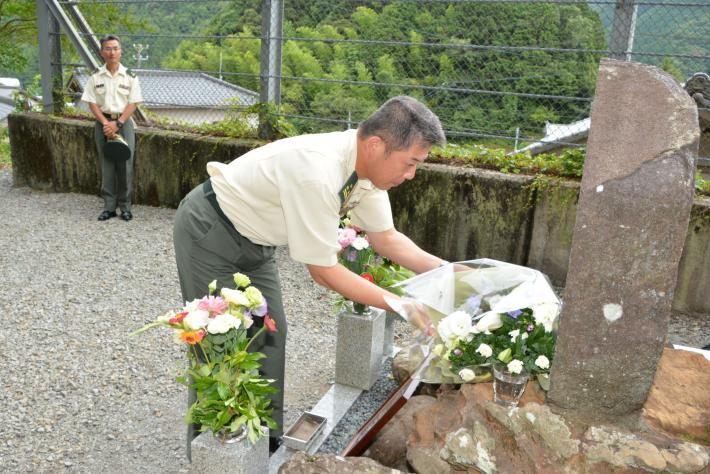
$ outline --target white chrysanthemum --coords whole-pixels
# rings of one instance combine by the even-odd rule
[[[475,378],[475,373],[473,370],[466,368],[460,370],[458,374],[461,379],[465,382],[469,382]]]
[[[519,374],[522,372],[523,368],[523,362],[519,360],[515,359],[513,359],[509,364],[508,362],[507,368],[509,372],[515,374]]]
[[[473,326],[472,323],[471,318],[466,312],[460,311],[456,311],[441,320],[437,327],[437,332],[447,346],[450,347],[460,338],[466,337],[471,331]]]
[[[360,237],[356,237],[350,245],[357,250],[363,250],[369,247],[369,243],[366,238]]]
[[[540,367],[542,369],[548,369],[550,366],[550,362],[548,358],[544,355],[541,355],[536,358],[535,362],[534,362],[536,366]]]
[[[224,314],[218,315],[210,320],[207,326],[207,331],[212,334],[222,334],[228,332],[230,329],[239,327],[241,323],[240,319],[233,316],[230,314],[226,313]]]
[[[543,303],[533,307],[533,316],[536,322],[543,325],[546,332],[550,332],[553,330],[553,326],[560,309],[558,304],[552,303]]]
[[[476,329],[480,332],[488,334],[493,330],[500,328],[502,325],[502,321],[499,313],[496,313],[492,311],[485,312],[476,324]]]
[[[487,344],[483,343],[479,345],[479,346],[476,350],[476,352],[480,354],[483,357],[488,358],[492,356],[493,355],[493,351],[491,347]]]
[[[183,320],[184,324],[193,330],[203,329],[207,324],[209,319],[209,312],[207,311],[196,309],[198,310],[191,311]]]
[[[234,304],[245,307],[249,305],[249,301],[242,291],[226,288],[221,289],[221,295],[226,302],[230,304]]]

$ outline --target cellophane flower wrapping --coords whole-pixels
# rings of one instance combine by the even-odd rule
[[[452,351],[460,352],[462,347],[477,335],[489,334],[496,330],[489,323],[493,318],[498,322],[522,315],[530,323],[527,330],[513,331],[504,337],[511,339],[512,354],[522,345],[528,359],[527,364],[541,372],[550,367],[540,363],[539,355],[524,348],[527,331],[546,340],[549,359],[554,351],[554,336],[561,304],[546,276],[537,270],[492,259],[479,259],[452,263],[401,282],[397,286],[403,290],[405,296],[413,299],[424,306],[437,333],[433,343],[423,335],[419,336],[411,346],[407,348],[411,374],[431,352],[430,365],[421,373],[421,381],[428,383],[457,383],[482,381],[490,378],[485,363],[466,372],[463,380],[459,370],[452,370]],[[494,352],[481,347],[478,353],[487,356],[490,364],[503,349],[493,347]],[[470,377],[471,372],[475,372],[475,380]],[[507,352],[500,357],[510,357]],[[407,320],[409,315],[401,314]],[[539,366],[534,366],[536,359]]]

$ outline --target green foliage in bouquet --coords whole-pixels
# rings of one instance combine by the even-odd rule
[[[448,355],[452,371],[457,372],[467,367],[481,365],[490,364],[497,360],[507,364],[514,360],[519,360],[530,374],[539,374],[548,372],[554,353],[556,338],[556,332],[546,330],[545,325],[535,318],[531,308],[519,310],[493,316],[493,324],[486,330],[459,340],[457,345]]]
[[[338,239],[341,246],[341,251],[338,256],[338,261],[349,270],[357,274],[380,287],[398,295],[403,293],[402,289],[393,285],[414,276],[413,272],[377,254],[371,246],[365,233],[351,224],[350,219],[347,217],[342,219],[338,234]],[[353,303],[354,312],[361,314],[367,310],[367,306],[359,303]],[[340,297],[336,303],[337,309],[341,309],[346,300]]]
[[[245,330],[230,331],[220,342],[213,340],[210,350],[215,355],[214,359],[205,364],[195,364],[181,376],[177,378],[178,382],[195,389],[197,393],[197,400],[189,409],[185,419],[186,423],[196,423],[201,425],[201,431],[209,430],[217,434],[224,429],[229,432],[236,432],[242,425],[246,426],[249,440],[254,444],[261,435],[262,423],[275,430],[277,426],[271,415],[270,401],[267,396],[277,391],[270,383],[259,374],[260,360],[266,356],[262,352],[247,352],[249,344],[265,328],[263,327],[250,339],[246,339]],[[236,343],[237,350],[233,353],[224,354],[226,348]]]

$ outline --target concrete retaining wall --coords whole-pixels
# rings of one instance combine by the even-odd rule
[[[563,181],[533,185],[532,177],[511,175],[485,170],[428,164],[421,167],[415,180],[407,182],[390,192],[396,226],[425,249],[452,261],[486,257],[526,265],[546,273],[555,285],[564,286],[575,219],[579,185],[575,181]],[[59,119],[37,114],[12,114],[9,119],[14,184],[61,192],[79,192],[97,194],[101,177],[93,139],[93,124],[85,121]],[[231,161],[261,142],[205,137],[155,129],[138,128],[133,202],[159,206],[176,207],[187,192],[206,178],[206,161]],[[710,230],[710,199],[697,199],[693,207],[691,221],[682,259],[673,309],[691,313],[710,314]]]

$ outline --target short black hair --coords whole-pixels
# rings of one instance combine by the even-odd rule
[[[390,99],[358,126],[358,136],[363,139],[373,136],[378,136],[383,139],[387,151],[397,151],[409,148],[416,143],[444,146],[446,139],[439,119],[427,106],[410,96],[398,96]]]
[[[100,45],[102,49],[103,47],[105,42],[110,41],[117,41],[120,45],[121,43],[119,37],[112,35],[109,35],[111,34],[103,36],[100,40]]]

